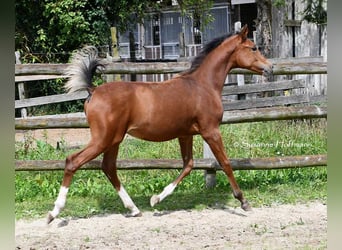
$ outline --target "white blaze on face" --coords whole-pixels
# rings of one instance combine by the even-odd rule
[[[67,188],[63,186],[60,189],[59,194],[54,204],[55,204],[54,209],[50,212],[51,216],[56,217],[64,207],[66,202],[66,197],[68,192],[68,188]]]

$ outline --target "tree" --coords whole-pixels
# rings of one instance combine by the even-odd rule
[[[83,44],[88,44],[99,45],[104,43],[108,43],[110,35],[108,20],[104,11],[100,8],[95,0],[91,1],[83,0],[41,1],[23,0],[15,4],[16,17],[15,36],[16,41],[15,45],[17,50],[21,51],[25,55],[24,62],[33,62],[37,61],[42,62],[65,62],[69,57],[69,52],[79,47]]]
[[[307,0],[307,6],[304,11],[304,15],[303,19],[313,23],[320,24],[326,24],[327,22],[327,11],[325,6],[327,2],[327,0]]]
[[[256,43],[257,45],[261,45],[263,46],[259,48],[265,56],[268,57],[272,57],[272,4],[272,0],[257,0],[256,5],[257,3],[257,14],[256,23],[257,39]]]
[[[28,56],[29,53],[38,49],[39,45],[37,40],[43,40],[47,38],[36,39],[39,35],[38,30],[47,25],[47,21],[43,18],[42,14],[44,10],[44,3],[41,1],[37,1],[23,0],[21,1],[15,1],[15,49],[21,52],[22,59],[21,57],[22,62],[33,61],[40,60],[33,55]]]
[[[86,44],[91,44],[97,46],[110,44],[110,27],[114,25],[122,32],[130,30],[133,24],[142,23],[147,12],[152,10],[157,11],[166,5],[170,4],[172,1],[140,0],[58,0],[60,1],[46,0],[41,1],[35,0],[23,0],[15,2],[16,21],[15,30],[15,49],[21,51],[23,62],[66,62],[70,56],[70,52]],[[210,8],[211,1],[197,0],[178,0],[179,6],[183,14],[187,13],[189,9],[193,9],[199,13],[203,13]]]

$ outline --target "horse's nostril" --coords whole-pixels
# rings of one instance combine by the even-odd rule
[[[264,68],[263,73],[263,77],[264,75],[267,79],[271,80],[273,75],[273,65],[269,65],[269,66]]]

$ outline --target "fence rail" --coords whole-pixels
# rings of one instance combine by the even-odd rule
[[[20,108],[36,106],[40,105],[57,103],[75,100],[85,99],[88,95],[88,91],[79,91],[74,93],[62,94],[52,95],[39,97],[23,99],[19,100],[15,100],[15,108]]]
[[[318,118],[327,118],[327,107],[311,106],[303,106],[297,107],[291,106],[289,107],[277,107],[258,109],[239,110],[225,111],[222,118],[221,124],[226,124],[250,122],[270,121],[277,120],[307,119]],[[40,129],[67,128],[87,128],[89,127],[84,113],[80,112],[78,113],[66,114],[41,116],[22,118],[15,118],[15,129],[21,130]]]
[[[190,62],[186,61],[174,62],[146,62],[142,63],[124,62],[112,62],[104,61],[106,67],[103,72],[105,74],[157,74],[178,73],[190,68]],[[327,74],[327,62],[323,62],[321,57],[309,57],[307,58],[297,58],[277,59],[270,59],[273,64],[273,74],[276,75],[309,74]],[[52,78],[60,74],[62,77],[68,64],[38,64],[15,64],[15,82],[24,81],[24,76],[30,75],[28,76],[32,77],[35,75],[42,75],[40,76],[51,75]],[[256,74],[251,71],[243,69],[232,69],[229,74]]]
[[[227,86],[223,88],[222,96],[230,95],[247,94],[261,92],[283,90],[295,89],[300,88],[305,88],[305,84],[303,80],[295,80],[289,81],[282,81],[272,82],[265,84],[251,84],[240,86]],[[265,99],[254,100],[248,101],[248,100],[236,102],[225,103],[225,110],[243,109],[250,108],[255,108],[268,106],[272,106],[297,103],[302,103],[309,102],[310,98],[306,95],[304,96],[282,97],[273,97],[269,99]],[[15,100],[15,108],[21,108],[62,102],[76,100],[85,99],[88,95],[88,91],[80,91],[72,93],[66,94],[51,95],[47,96]]]
[[[286,90],[300,88],[305,88],[305,84],[303,80],[293,80],[291,81],[282,81],[272,82],[265,84],[252,84],[240,86],[224,86],[222,94],[223,96],[232,95],[245,94],[269,91]],[[88,95],[88,91],[79,91],[74,93],[64,94],[52,95],[40,97],[15,100],[15,108],[21,108],[34,106],[48,104],[57,103],[74,100],[85,99]],[[232,103],[229,103],[226,108],[231,107],[228,109],[242,109]],[[290,104],[296,102],[296,100],[290,101],[289,99],[287,102],[279,103],[280,104]],[[263,105],[253,106],[251,103],[252,107],[244,106],[243,109],[254,107],[260,107]],[[301,102],[306,102],[310,99],[302,97],[303,101]],[[271,105],[265,102],[264,106],[269,106]],[[273,106],[278,104],[273,103]]]
[[[327,165],[327,155],[306,155],[302,156],[293,156],[279,157],[259,158],[237,159],[230,159],[233,170],[256,170],[279,169],[290,168],[307,167],[322,166]],[[163,169],[182,169],[183,164],[181,160],[165,159],[147,159],[143,160],[117,160],[117,168],[122,170]],[[20,171],[26,171],[37,170],[41,171],[64,170],[65,165],[65,161],[59,160],[17,160],[15,163],[15,170]],[[212,159],[194,159],[194,169],[201,170],[222,170],[218,162]],[[86,170],[97,170],[101,169],[101,160],[93,160],[83,165],[81,169]]]

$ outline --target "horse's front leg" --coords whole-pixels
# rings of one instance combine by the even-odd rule
[[[192,152],[193,140],[193,136],[187,136],[189,137],[184,137],[178,138],[180,146],[182,158],[183,160],[183,167],[182,171],[178,177],[171,183],[167,186],[165,187],[161,193],[157,195],[153,195],[150,200],[150,203],[152,207],[158,203],[159,203],[168,196],[172,194],[174,190],[177,186],[182,180],[185,176],[189,175],[193,167],[193,157]]]
[[[239,187],[235,179],[231,165],[229,160],[225,152],[221,134],[218,127],[216,128],[212,128],[205,131],[202,134],[203,139],[207,142],[211,149],[217,160],[220,164],[223,170],[227,176],[228,178],[233,191],[234,197],[240,201],[241,203],[241,208],[246,211],[251,210],[251,208],[248,202],[244,197],[242,192]]]

